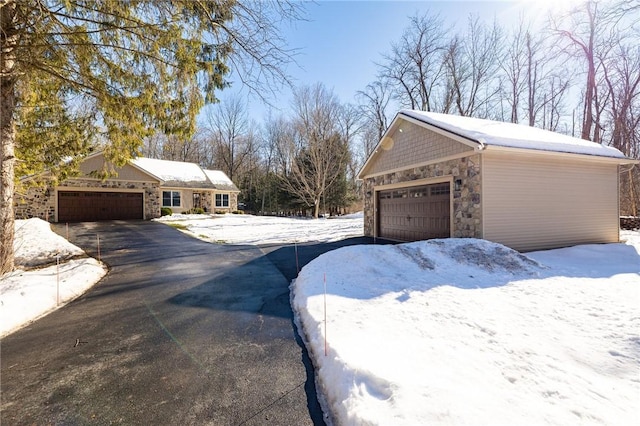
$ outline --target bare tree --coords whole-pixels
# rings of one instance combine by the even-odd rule
[[[629,157],[640,158],[640,49],[636,42],[636,38],[625,39],[620,32],[616,32],[617,36],[606,56],[598,58],[602,66],[604,87],[600,90],[608,95],[604,113],[607,132],[606,137],[608,142]],[[636,165],[636,170],[629,168],[621,175],[621,210],[628,214],[638,216],[640,197],[640,174]]]
[[[305,3],[293,0],[252,0],[248,1],[234,1],[233,20],[222,24],[224,40],[231,44],[231,53],[228,58],[229,67],[234,71],[233,77],[239,79],[243,85],[262,100],[269,103],[269,95],[278,95],[280,90],[284,85],[292,87],[292,81],[286,70],[288,65],[294,62],[298,49],[288,47],[288,43],[281,32],[281,25],[287,23],[305,19]]]
[[[490,27],[481,23],[478,17],[469,17],[467,32],[461,36],[456,36],[450,41],[445,58],[445,64],[447,71],[447,76],[452,91],[457,113],[463,116],[486,116],[489,104],[495,100],[500,91],[497,79],[501,49],[502,30],[495,21]]]
[[[303,87],[295,90],[293,103],[294,115],[291,125],[294,131],[288,132],[280,142],[279,151],[281,161],[287,161],[282,166],[283,173],[281,177],[283,186],[302,203],[313,209],[313,216],[317,218],[323,198],[344,172],[346,161],[348,157],[348,147],[337,125],[341,111],[341,107],[334,94],[319,83],[312,87]]]
[[[356,97],[361,101],[360,106],[360,113],[363,117],[365,122],[364,126],[372,128],[377,135],[378,139],[380,139],[388,127],[389,121],[389,114],[388,109],[392,94],[388,85],[379,80],[367,85],[365,89],[357,92]],[[365,155],[370,154],[367,151]]]
[[[360,133],[359,144],[358,148],[352,146],[353,152],[353,159],[357,168],[361,167],[382,137],[389,124],[389,106],[392,96],[391,87],[379,80],[368,85],[364,90],[357,92],[356,97],[360,102],[359,109],[362,120],[362,128]]]
[[[257,148],[255,127],[249,120],[246,105],[240,97],[231,97],[224,102],[211,108],[207,113],[206,118],[205,130],[212,152],[212,164],[207,165],[224,171],[231,180],[238,178],[237,174]]]
[[[585,62],[587,71],[583,94],[583,117],[581,135],[582,139],[599,142],[599,124],[595,119],[594,114],[595,104],[597,97],[596,66],[596,54],[598,31],[598,26],[603,24],[600,19],[601,15],[598,2],[594,0],[588,0],[582,5],[572,10],[562,22],[569,22],[569,27],[562,28],[558,20],[551,16],[551,22],[552,30],[568,43],[568,51]]]
[[[383,61],[381,65],[381,78],[393,88],[394,96],[403,106],[427,111],[431,111],[435,105],[436,89],[441,83],[441,77],[443,73],[442,58],[445,49],[448,30],[439,14],[432,14],[428,12],[423,15],[411,17],[409,26],[405,30],[399,42],[393,43],[389,54],[383,55]]]
[[[525,92],[527,85],[527,58],[526,43],[529,30],[525,24],[522,15],[516,28],[510,36],[511,38],[501,62],[501,66],[507,81],[507,88],[503,96],[510,106],[509,120],[513,123],[519,123],[519,111],[521,107],[521,99]]]

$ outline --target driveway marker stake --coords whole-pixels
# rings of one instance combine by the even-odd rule
[[[59,306],[60,302],[60,286],[59,267],[59,254],[57,254],[56,257],[56,266],[57,286],[57,297],[56,295],[57,306]]]
[[[299,270],[298,252],[297,245],[297,241],[294,241],[294,245],[295,253],[296,263],[297,275],[299,275],[300,269]]]
[[[326,273],[323,274],[324,292],[324,324],[325,328],[324,337],[324,355],[327,356],[327,324],[326,293]]]
[[[66,224],[66,237],[68,241],[69,239],[69,226],[67,222]]]
[[[98,259],[99,263],[101,261],[100,248],[100,239],[98,233],[97,235],[97,249]]]

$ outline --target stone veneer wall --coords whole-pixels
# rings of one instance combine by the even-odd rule
[[[55,192],[53,188],[37,187],[31,187],[24,193],[16,194],[14,202],[15,216],[16,219],[27,219],[36,217],[48,221],[53,221],[55,218]]]
[[[200,193],[202,194],[202,208],[206,211],[204,212],[210,213],[214,212],[215,208],[214,207],[214,199],[213,192],[209,191],[208,191]]]
[[[230,193],[229,202],[229,207],[230,211],[237,211],[238,209],[238,193]]]
[[[128,190],[144,190],[144,211],[145,219],[150,219],[160,217],[161,198],[160,195],[159,184],[155,182],[134,182],[114,180],[108,180],[104,181],[89,179],[71,179],[63,182],[59,184],[58,188],[81,188],[88,191],[92,188],[111,189],[115,191],[127,189]],[[24,194],[17,195],[15,204],[16,218],[21,219],[36,217],[49,221],[55,221],[56,191],[52,188],[31,188]]]
[[[640,230],[640,217],[633,217],[629,216],[627,217],[620,217],[620,229],[625,230]]]
[[[459,192],[451,186],[451,192],[453,196],[453,219],[452,228],[454,237],[482,238],[481,180],[480,155],[476,154],[471,156],[428,165],[364,179],[363,189],[365,194],[364,201],[364,235],[369,236],[374,236],[374,198],[375,194],[374,187],[429,178],[452,176],[453,182],[459,178],[462,182]]]

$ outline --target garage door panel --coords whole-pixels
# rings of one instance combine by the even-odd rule
[[[60,191],[58,194],[58,221],[65,222],[115,220],[140,219],[143,217],[143,193],[105,192],[83,191]]]
[[[450,192],[449,183],[442,183],[432,185],[383,191],[378,191],[378,235],[383,238],[406,241],[413,241],[432,238],[445,238],[450,236]]]

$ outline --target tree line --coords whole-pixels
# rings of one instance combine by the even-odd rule
[[[526,124],[613,146],[631,158],[640,158],[640,26],[640,3],[587,1],[560,15],[549,15],[545,23],[529,22],[522,16],[514,26],[506,26],[469,16],[461,29],[456,30],[438,14],[427,11],[410,17],[402,34],[377,61],[378,78],[357,93],[353,103],[343,103],[321,83],[295,88],[292,104],[286,116],[270,117],[260,124],[251,121],[242,100],[234,98],[212,109],[194,138],[188,141],[147,140],[144,155],[192,161],[225,171],[242,190],[241,199],[249,211],[267,214],[301,212],[317,216],[319,212],[341,212],[361,199],[355,175],[376,145],[399,107]],[[640,168],[624,168],[621,175],[622,214],[637,215],[640,196]]]
[[[242,200],[250,211],[269,213],[306,211],[313,215],[344,210],[360,197],[355,176],[400,107],[528,124],[614,146],[630,157],[640,159],[640,0],[584,1],[562,15],[550,15],[544,24],[528,22],[525,16],[513,27],[469,16],[463,29],[455,29],[439,15],[428,11],[409,18],[404,32],[377,61],[378,76],[358,93],[352,103],[344,103],[320,83],[295,88],[290,111],[274,115],[259,125],[249,117],[243,100],[229,100],[214,107],[199,127],[196,118],[204,105],[218,102],[217,93],[228,87],[230,70],[260,98],[268,98],[292,83],[285,71],[295,54],[282,37],[278,25],[303,18],[306,4],[292,0],[252,1],[224,0],[162,0],[127,2],[74,0],[4,0],[0,2],[0,273],[13,270],[14,191],[20,175],[45,175],[56,181],[72,176],[78,164],[89,151],[99,146],[116,167],[139,153],[152,157],[190,161],[226,172],[240,188]],[[622,214],[638,215],[640,168],[622,170]],[[105,168],[100,176],[108,177],[114,170]]]

